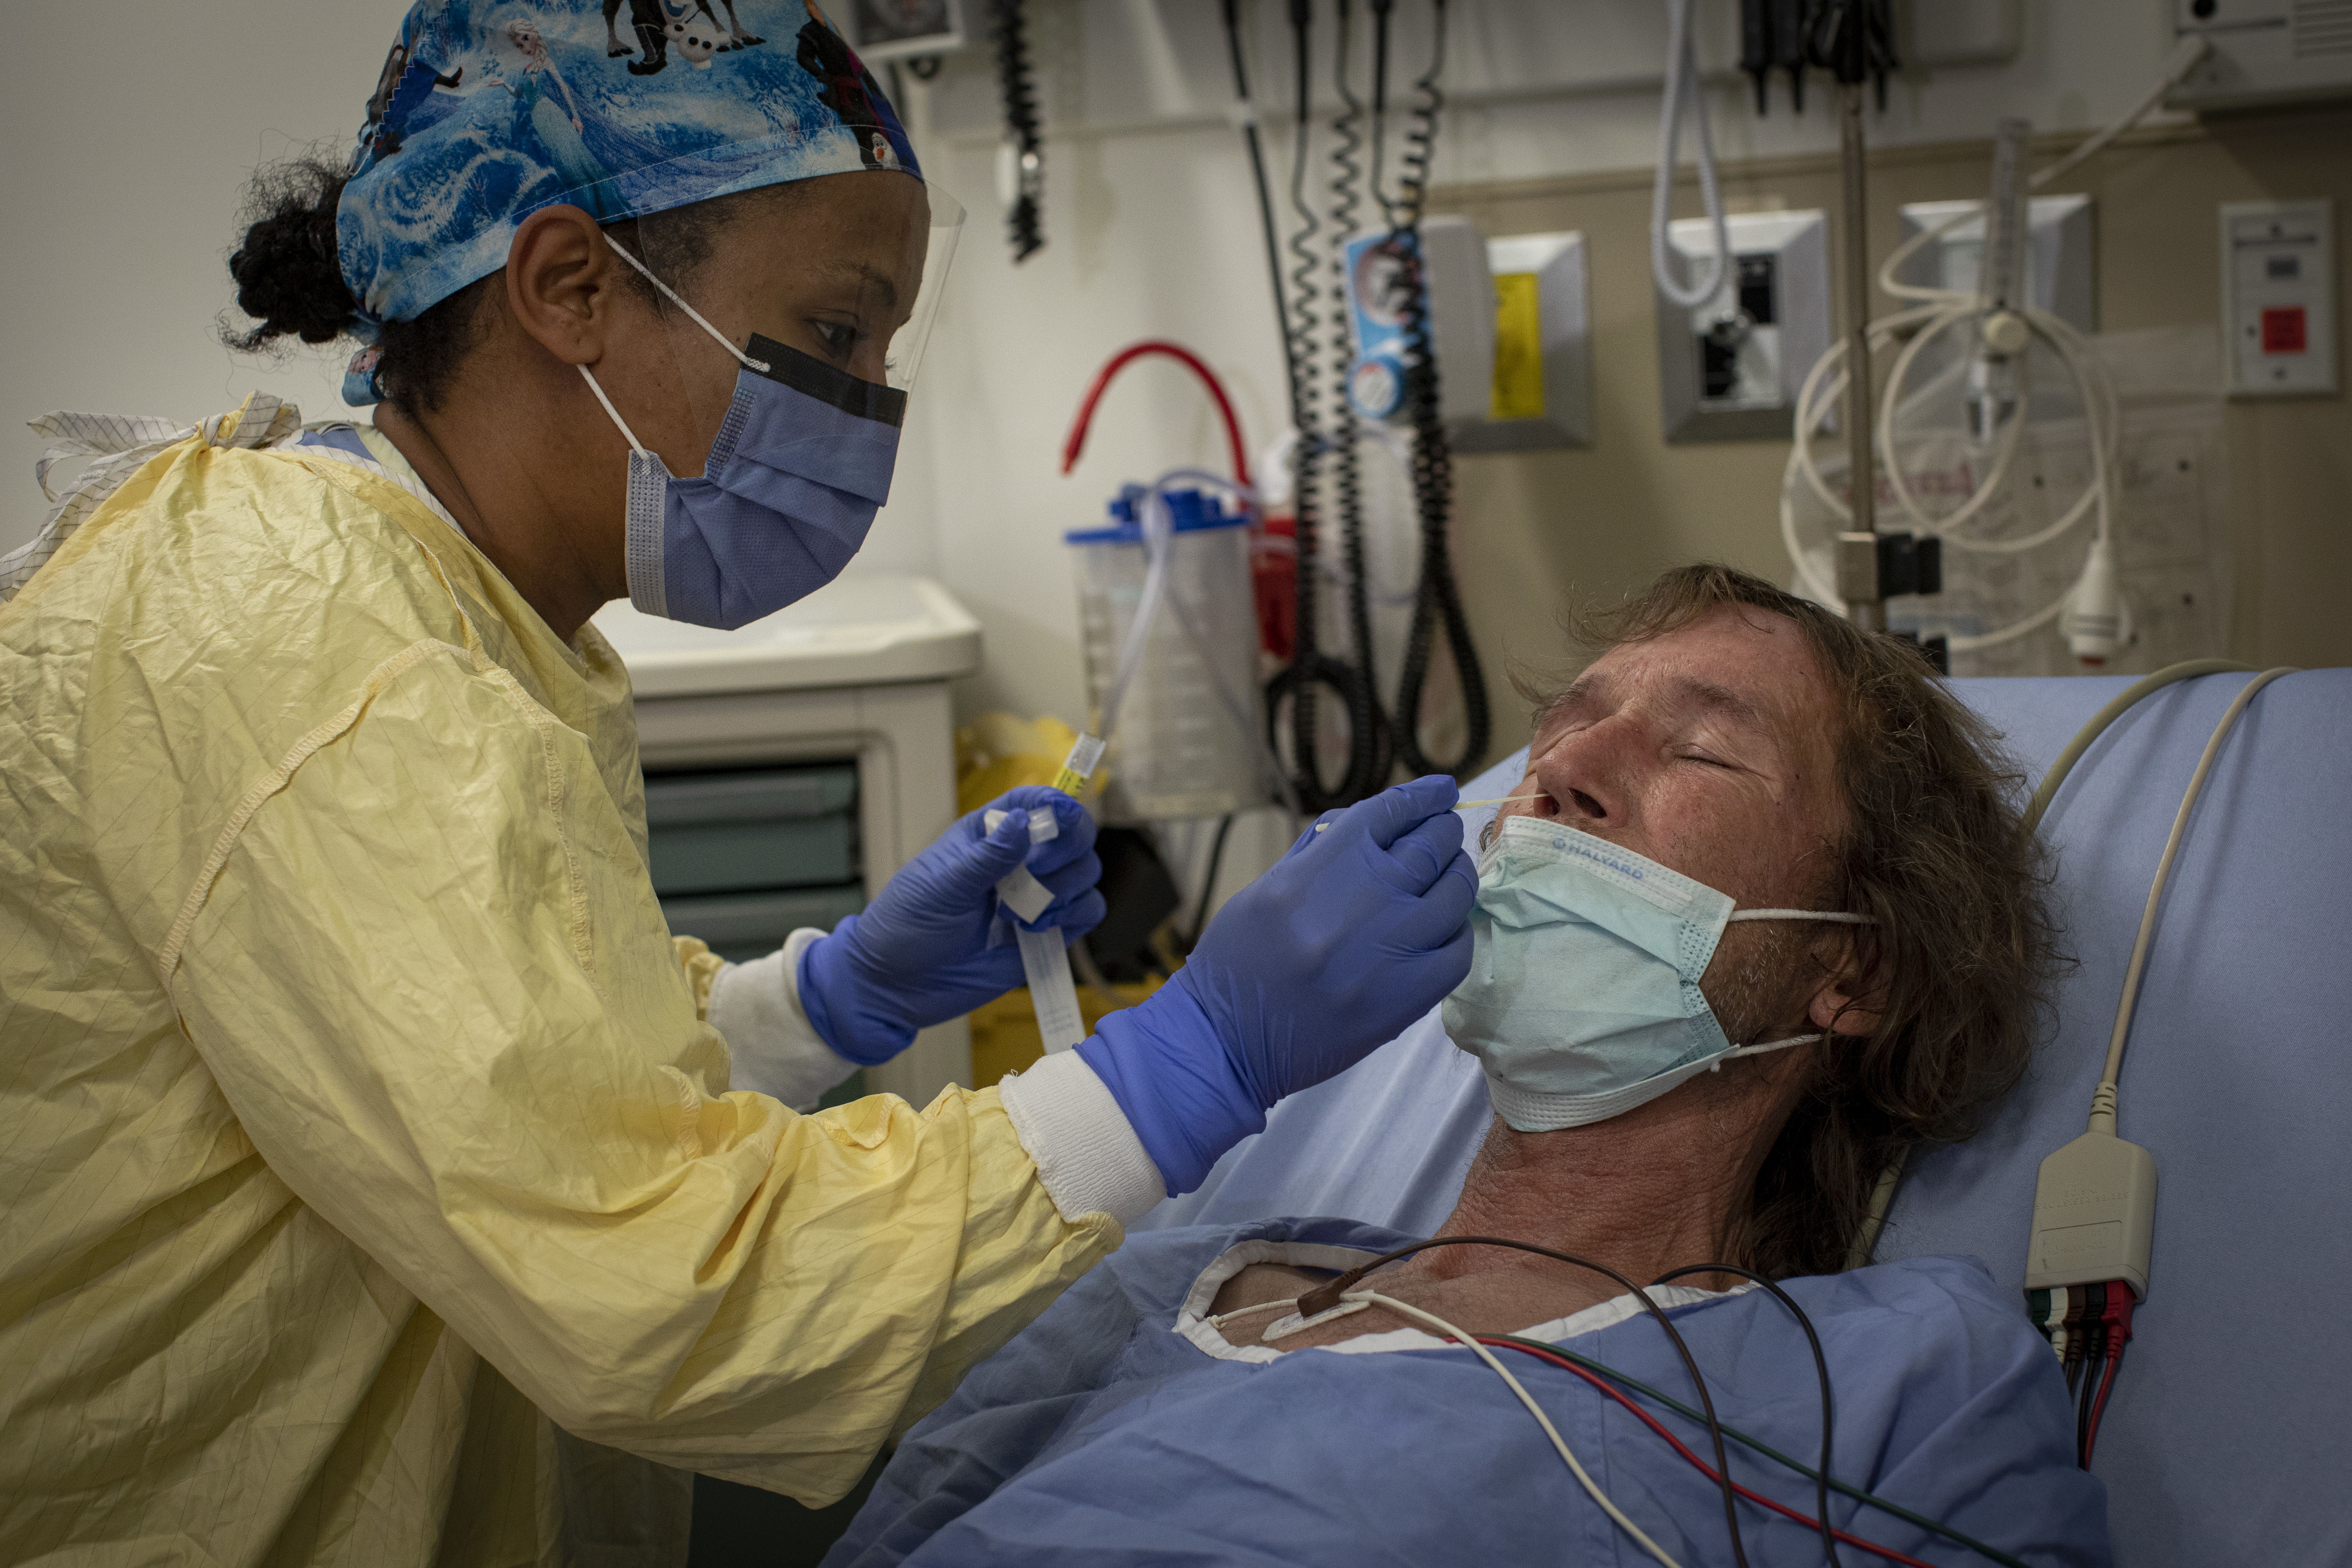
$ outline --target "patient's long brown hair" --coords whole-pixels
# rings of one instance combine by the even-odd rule
[[[1816,1050],[1807,1093],[1761,1165],[1743,1233],[1750,1267],[1778,1278],[1845,1268],[1881,1175],[1919,1144],[1956,1142],[1973,1134],[2025,1072],[2059,960],[2041,850],[2020,820],[2021,776],[1990,728],[1951,695],[1912,645],[1867,631],[1759,578],[1717,563],[1672,569],[1627,603],[1574,618],[1575,638],[1592,653],[1667,634],[1721,606],[1744,606],[1785,616],[1797,625],[1838,700],[1836,770],[1850,814],[1822,891],[1825,907],[1872,915],[1877,923],[1853,929],[1859,973],[1847,990],[1879,1013],[1876,1027]]]

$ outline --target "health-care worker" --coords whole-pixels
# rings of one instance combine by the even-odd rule
[[[351,165],[278,178],[230,265],[260,337],[361,338],[352,378],[373,425],[310,426],[266,396],[183,433],[157,421],[56,418],[58,446],[97,460],[11,573],[0,622],[0,1558],[16,1564],[656,1562],[683,1533],[686,1488],[648,1458],[824,1502],[845,1494],[878,1447],[1120,1240],[1122,1221],[1197,1182],[1279,1097],[1336,1073],[1431,1006],[1466,972],[1473,881],[1447,779],[1401,786],[1327,821],[1224,909],[1173,984],[1003,1087],[795,1114],[828,1084],[1021,981],[994,883],[1024,862],[1055,899],[1038,923],[1076,933],[1101,915],[1087,816],[1053,791],[1015,791],[1000,805],[1052,807],[1060,835],[1033,848],[1021,811],[992,834],[967,816],[837,929],[738,966],[667,931],[651,887],[628,677],[587,617],[604,601],[728,628],[786,605],[839,573],[884,497],[951,205],[923,183],[894,111],[812,2],[749,0],[706,9],[579,0],[425,0],[406,16]],[[1022,367],[971,396],[1018,395]]]

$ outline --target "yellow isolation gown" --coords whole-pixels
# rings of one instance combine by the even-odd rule
[[[872,1455],[1110,1247],[1121,1234],[1110,1215],[1062,1218],[992,1090],[949,1089],[924,1111],[880,1096],[811,1117],[728,1085],[728,1045],[701,1017],[716,961],[691,941],[672,942],[650,886],[629,681],[593,626],[567,647],[466,539],[387,475],[309,448],[252,446],[278,405],[262,398],[146,460],[0,611],[0,1563],[515,1564],[573,1559],[581,1536],[618,1543],[681,1505],[633,1454],[824,1502],[846,1492]]]

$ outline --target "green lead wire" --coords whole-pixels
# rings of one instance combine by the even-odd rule
[[[2031,1568],[2024,1562],[1949,1527],[1831,1476],[1827,1481],[1831,1489],[1969,1549],[2005,1568]],[[1558,1344],[1511,1335],[1484,1336],[1557,1354],[1654,1401],[1691,1421],[1706,1424],[1701,1413],[1642,1381]],[[1820,1481],[1819,1471],[1727,1424],[1719,1425],[1723,1435],[1812,1481]]]

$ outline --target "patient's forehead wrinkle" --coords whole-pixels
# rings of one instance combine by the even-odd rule
[[[1673,684],[1689,706],[1700,710],[1722,715],[1763,728],[1772,728],[1773,720],[1757,701],[1725,685],[1691,676],[1678,676]]]

